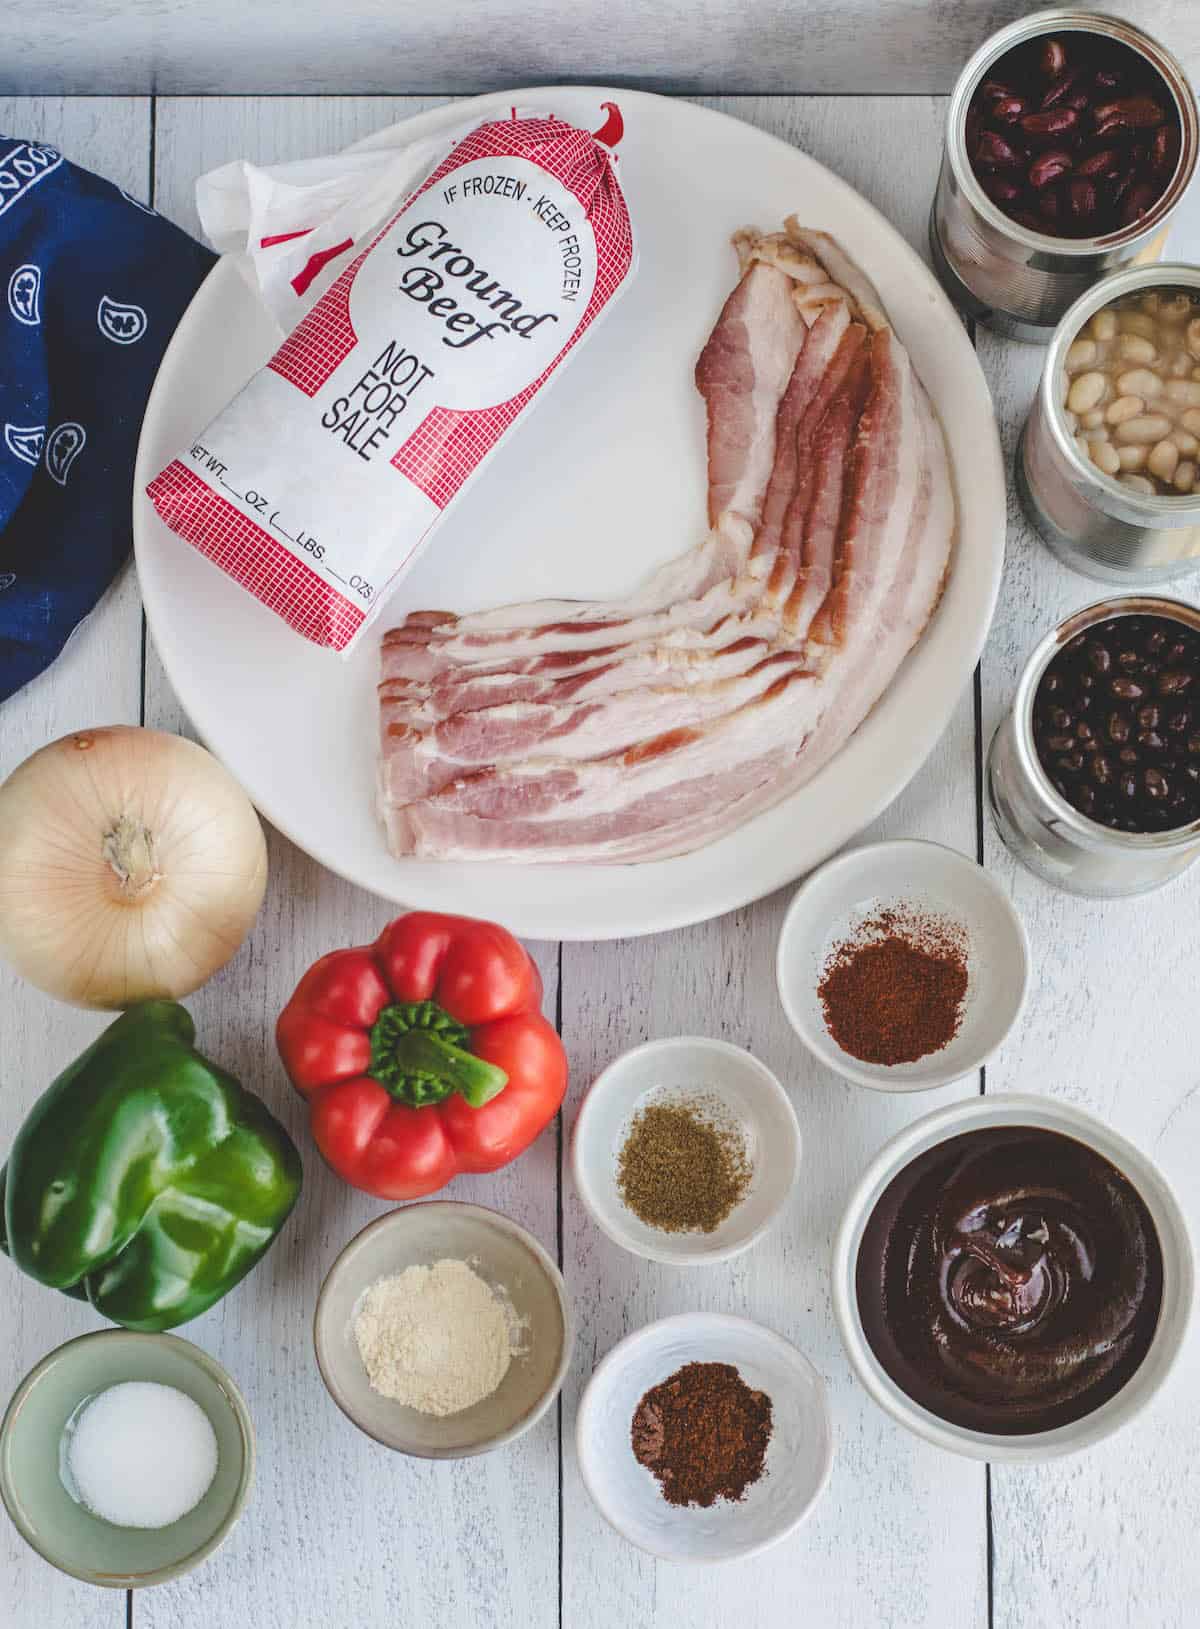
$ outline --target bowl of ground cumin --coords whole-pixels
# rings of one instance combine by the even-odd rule
[[[810,1513],[826,1484],[832,1461],[832,1432],[824,1382],[808,1359],[780,1335],[746,1319],[725,1314],[689,1313],[659,1320],[623,1339],[598,1365],[583,1394],[577,1419],[578,1462],[585,1486],[604,1518],[631,1543],[663,1559],[713,1563],[754,1554],[790,1534]]]
[[[1001,883],[970,858],[938,844],[903,839],[852,850],[823,866],[799,888],[785,917],[777,952],[777,981],[783,1007],[798,1036],[819,1061],[853,1083],[887,1091],[916,1091],[946,1085],[975,1071],[998,1049],[1021,1015],[1029,977],[1029,948],[1025,929]]]
[[[796,1115],[780,1082],[764,1064],[740,1047],[706,1037],[678,1037],[646,1043],[620,1056],[599,1075],[581,1105],[572,1136],[572,1169],[578,1193],[593,1220],[613,1242],[646,1259],[679,1266],[708,1264],[729,1259],[761,1239],[788,1199],[799,1168],[801,1141]]]

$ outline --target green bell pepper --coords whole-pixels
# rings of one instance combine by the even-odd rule
[[[196,1050],[194,1022],[182,1006],[157,999],[129,1008],[42,1094],[18,1134],[0,1178],[0,1246],[20,1269],[42,1283],[89,1301],[103,1316],[128,1328],[159,1332],[200,1315],[235,1285],[264,1255],[296,1203],[302,1177],[299,1155],[287,1133],[256,1097]]]

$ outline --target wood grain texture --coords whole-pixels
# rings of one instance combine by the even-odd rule
[[[1200,1216],[1196,1174],[1200,1143],[1200,1060],[1197,1055],[1195,968],[1200,951],[1197,872],[1143,899],[1104,903],[1081,900],[1050,888],[1012,860],[988,822],[986,864],[1005,880],[1029,930],[1035,972],[1024,1020],[987,1072],[988,1091],[1031,1090],[1063,1098],[1109,1122],[1160,1162],[1177,1191],[1195,1235]],[[1195,1381],[1198,1348],[1195,1325],[1179,1369],[1150,1408],[1117,1437],[1076,1458],[1034,1470],[993,1469],[996,1629],[1087,1629],[1096,1624],[1186,1629],[1195,1623],[1200,1586],[1200,1555],[1192,1537],[1200,1477],[1194,1446],[1200,1426],[1200,1390]],[[1027,525],[1010,484],[1008,556],[1000,606],[984,658],[984,738],[988,742],[1011,700],[1021,668],[1038,638],[1066,614],[1107,595],[1105,588],[1060,566]],[[980,334],[979,348],[993,389],[1009,462],[1040,374],[1042,352]],[[1200,598],[1194,575],[1166,590],[1194,603]]]
[[[139,720],[141,604],[133,571],[127,567],[48,671],[0,706],[0,780],[43,744],[78,727]],[[0,1159],[37,1096],[51,1080],[104,1027],[105,1017],[68,1008],[32,989],[0,963]],[[47,142],[141,196],[147,191],[150,117],[149,102],[130,98],[47,99],[0,99],[0,130]],[[70,1623],[80,1629],[118,1629],[126,1623],[123,1592],[97,1590],[59,1574],[27,1548],[6,1518],[0,1521],[0,1623],[18,1629]],[[105,1326],[94,1313],[70,1299],[22,1278],[6,1261],[0,1263],[0,1398],[5,1403],[21,1378],[46,1353],[69,1338]]]
[[[323,0],[214,0],[202,7],[188,0],[45,0],[40,7],[8,8],[0,90],[244,94],[417,92],[471,93],[501,87],[566,81],[627,84],[685,92],[884,93],[947,92],[969,52],[1000,24],[1040,8],[1035,0],[739,0],[494,0],[482,7],[467,0],[348,0],[333,11]],[[1184,57],[1200,48],[1200,19],[1191,0],[1126,0],[1122,10],[1173,43]]]
[[[246,945],[227,969],[189,1001],[204,1044],[285,1119],[305,1157],[305,1191],[283,1238],[255,1274],[186,1332],[225,1363],[244,1388],[258,1431],[259,1465],[254,1503],[224,1549],[203,1570],[137,1601],[137,1629],[240,1629],[248,1621],[264,1629],[293,1629],[302,1622],[368,1626],[414,1622],[465,1629],[548,1629],[557,1622],[557,1421],[554,1411],[507,1452],[457,1464],[407,1460],[373,1443],[341,1416],[323,1388],[312,1352],[311,1318],[320,1283],[338,1252],[360,1228],[389,1207],[353,1191],[323,1167],[308,1137],[302,1105],[285,1080],[273,1043],[273,1021],[307,965],[326,950],[373,939],[396,909],[333,877],[274,832],[269,834],[271,878],[265,907]],[[199,172],[237,156],[268,162],[330,151],[434,103],[436,99],[158,101],[155,202],[162,212],[195,232],[193,184]],[[554,1252],[557,1202],[556,1131],[552,1127],[515,1167],[494,1177],[459,1179],[447,1197],[481,1202],[516,1218]],[[189,728],[150,645],[146,657],[146,723],[187,733]],[[557,947],[535,947],[546,985],[546,1009],[553,1017],[557,993]]]
[[[786,1022],[775,989],[774,950],[789,894],[782,894],[699,928],[635,941],[563,948],[563,1031],[576,1069],[569,1119],[594,1075],[620,1052],[644,1039],[683,1033],[711,1033],[745,1046],[777,1072],[795,1101],[805,1145],[799,1184],[785,1214],[765,1241],[728,1265],[684,1271],[636,1261],[605,1240],[583,1210],[568,1172],[564,1177],[565,1271],[577,1306],[588,1309],[565,1403],[564,1625],[618,1624],[723,1629],[736,1622],[767,1626],[803,1623],[830,1629],[899,1629],[921,1624],[947,1629],[981,1629],[987,1622],[984,1469],[927,1449],[884,1417],[854,1381],[832,1319],[828,1268],[832,1239],[850,1188],[874,1152],[900,1127],[942,1103],[978,1090],[977,1079],[914,1097],[880,1095],[848,1085],[813,1063]],[[725,1310],[753,1318],[791,1339],[812,1359],[829,1384],[835,1428],[835,1462],[829,1489],[811,1519],[793,1538],[751,1561],[706,1570],[671,1567],[633,1550],[603,1523],[579,1481],[572,1437],[580,1392],[595,1364],[624,1334],[653,1319],[688,1309]],[[729,98],[707,103],[792,140],[860,188],[921,250],[943,108],[935,98],[862,101]],[[976,853],[973,700],[967,695],[929,763],[866,838],[921,835]],[[893,163],[898,130],[912,161]]]

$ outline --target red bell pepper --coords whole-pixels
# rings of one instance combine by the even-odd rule
[[[459,1173],[495,1171],[522,1153],[557,1113],[567,1089],[567,1059],[559,1037],[540,1012],[542,986],[537,967],[514,937],[495,923],[415,911],[393,920],[373,945],[331,952],[307,971],[277,1022],[277,1045],[289,1078],[311,1105],[311,1129],[319,1150],[331,1167],[354,1186],[385,1199],[408,1200],[437,1191]]]

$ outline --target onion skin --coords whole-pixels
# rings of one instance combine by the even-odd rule
[[[263,899],[267,878],[266,844],[259,818],[238,783],[205,749],[181,737],[134,726],[118,725],[74,732],[37,751],[0,784],[0,956],[38,988],[76,1006],[114,1010],[149,999],[177,999],[199,987],[234,955],[246,938]]]

